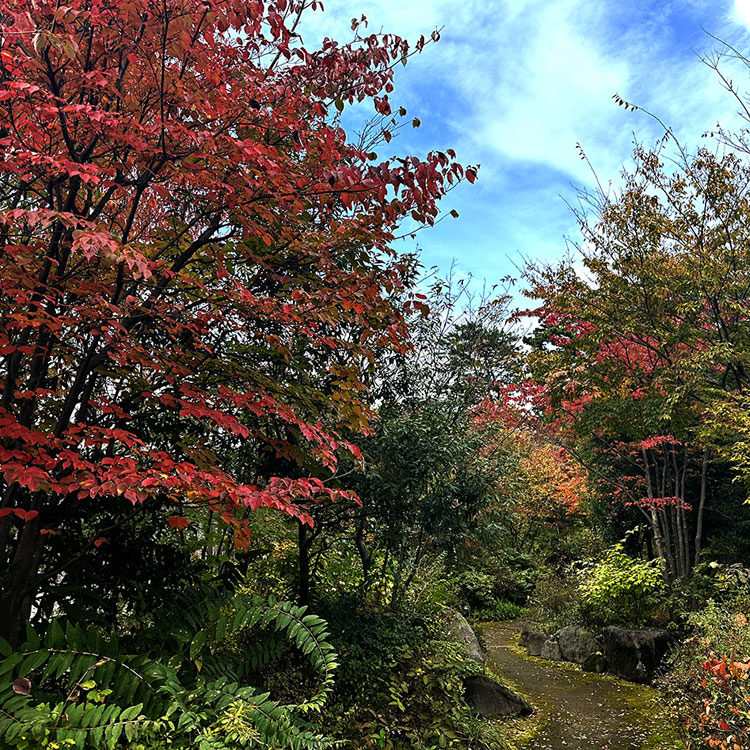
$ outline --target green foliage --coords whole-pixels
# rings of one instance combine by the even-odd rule
[[[523,612],[523,607],[515,603],[499,598],[499,590],[503,591],[503,582],[498,580],[491,575],[475,569],[468,569],[459,574],[456,578],[456,583],[459,601],[468,608],[472,617],[479,620],[505,620],[519,618]]]
[[[332,699],[324,714],[324,725],[329,734],[349,740],[354,747],[394,750],[424,750],[435,748],[484,748],[490,729],[486,722],[476,722],[463,700],[463,678],[483,669],[474,662],[465,660],[461,648],[445,641],[437,619],[428,611],[387,611],[374,606],[358,606],[351,600],[337,600],[329,603],[326,612],[331,627],[332,643],[342,656]]]
[[[255,550],[255,556],[246,567],[244,577],[246,585],[251,585],[253,593],[282,600],[293,599],[296,592],[294,587],[297,564],[296,521],[291,523],[273,511],[260,509],[249,516],[248,522],[252,538],[251,552]]]
[[[398,669],[387,681],[383,681],[378,700],[373,703],[369,709],[370,719],[360,726],[370,734],[385,734],[391,747],[418,748],[457,747],[462,738],[457,730],[457,719],[462,712],[463,677],[465,666],[459,648],[452,645],[432,643],[428,659],[421,659],[404,654]]]
[[[517,604],[525,604],[534,586],[538,573],[537,567],[529,555],[510,547],[504,546],[501,554],[495,553],[484,563],[483,568],[491,573],[495,578],[495,592],[497,597],[502,600],[507,600]]]
[[[441,644],[433,641],[416,653],[403,653],[387,679],[377,679],[378,689],[372,700],[363,707],[343,712],[339,730],[357,746],[372,746],[400,750],[466,747],[480,728],[475,725],[463,700],[463,679],[468,670],[477,669],[463,660],[460,648],[450,644]]]
[[[65,575],[46,582],[36,601],[37,617],[46,620],[63,613],[74,622],[83,622],[109,630],[130,620],[146,617],[174,592],[194,584],[206,570],[200,560],[191,559],[190,552],[167,524],[167,517],[175,512],[172,500],[156,501],[136,509],[128,499],[121,497],[112,499],[106,508],[84,504],[70,513],[55,534],[46,536],[46,554],[50,569],[65,568]],[[106,534],[107,542],[97,549],[95,562],[90,555],[78,555],[102,527],[110,527]]]
[[[419,409],[423,403],[440,402],[446,415],[456,416],[464,413],[487,398],[497,399],[504,383],[514,382],[520,360],[518,336],[509,326],[511,296],[506,293],[493,296],[497,290],[477,295],[465,279],[456,279],[452,271],[446,279],[435,279],[428,290],[429,314],[417,310],[408,321],[412,350],[390,358],[386,357],[380,363],[384,377],[378,381],[375,394],[378,402],[401,405],[410,410]]]
[[[739,563],[722,566],[717,563],[709,563],[707,567],[713,574],[713,583],[719,597],[725,602],[729,602],[731,606],[738,607],[745,601],[750,594],[750,569]]]
[[[341,585],[331,587],[344,591],[356,587],[395,608],[405,606],[411,587],[418,581],[423,565],[442,553],[454,560],[457,550],[477,533],[480,512],[498,501],[497,487],[504,470],[504,452],[487,450],[502,427],[499,420],[478,418],[481,404],[490,404],[510,378],[517,363],[517,337],[507,327],[509,297],[476,299],[462,281],[433,281],[427,306],[418,306],[408,321],[412,348],[393,355],[386,352],[375,368],[371,391],[371,405],[376,414],[371,435],[353,437],[366,459],[365,466],[353,465],[342,485],[357,492],[363,504],[344,513],[337,508],[319,506],[312,511],[316,521],[315,546],[329,559],[321,563],[315,575],[332,562],[342,562],[337,578]],[[351,533],[339,544],[332,540],[344,519]],[[359,559],[361,575],[352,577],[349,562],[352,549]],[[343,555],[338,547],[350,546]]]
[[[240,594],[223,604],[207,599],[182,609],[179,628],[155,633],[167,646],[159,659],[128,653],[117,636],[106,637],[96,629],[61,625],[54,619],[42,639],[29,627],[26,641],[15,651],[6,641],[0,641],[4,661],[0,667],[0,738],[7,748],[58,747],[73,743],[76,747],[108,750],[143,743],[150,748],[225,750],[256,746],[289,748],[293,750],[321,750],[334,744],[311,730],[301,718],[304,713],[319,713],[331,692],[336,660],[323,620],[290,603],[261,600]],[[281,638],[288,639],[308,660],[319,682],[313,695],[297,705],[282,705],[261,689],[247,684],[247,678],[277,652],[275,648],[226,648],[231,638],[257,627],[274,630]]]
[[[513,549],[504,547],[498,550],[499,540],[495,540],[490,552],[483,551],[466,558],[463,568],[455,578],[457,596],[462,606],[467,607],[475,613],[492,611],[497,605],[511,604],[516,605],[516,610],[520,612],[520,605],[526,604],[538,571],[528,556]],[[484,615],[477,615],[484,619]]]
[[[476,429],[467,413],[452,416],[439,401],[430,401],[413,410],[393,406],[381,408],[374,436],[362,444],[370,462],[368,470],[353,480],[353,487],[362,499],[361,520],[370,533],[370,547],[387,555],[391,606],[400,606],[428,553],[451,552],[468,540],[476,527],[478,512],[495,500],[500,467],[494,457],[485,457],[482,452],[488,438],[486,431]]]
[[[704,605],[701,611],[692,613],[689,618],[689,622],[693,635],[697,637],[694,642],[697,647],[708,653],[713,653],[719,655],[728,655],[735,653],[740,658],[750,658],[750,626],[746,610],[747,599],[741,604],[728,605],[709,599]]]
[[[473,615],[475,619],[483,621],[500,621],[517,619],[523,616],[525,612],[525,608],[512,602],[504,601],[496,601],[490,606],[478,609]]]
[[[489,574],[473,569],[469,569],[459,574],[456,578],[459,599],[472,610],[485,609],[490,607],[496,602],[497,598],[495,591],[495,579]]]
[[[610,549],[598,563],[585,565],[579,573],[580,611],[586,621],[592,625],[603,626],[615,624],[638,627],[647,625],[660,596],[664,593],[665,586],[659,562],[634,559],[623,552],[622,545],[618,544]]]
[[[633,170],[623,176],[621,191],[584,193],[578,217],[582,236],[576,252],[554,265],[538,264],[528,270],[529,296],[543,300],[539,308],[541,327],[535,334],[529,364],[536,382],[545,386],[547,419],[554,421],[597,477],[594,489],[604,502],[626,508],[632,524],[648,521],[651,532],[651,554],[663,557],[669,581],[687,580],[706,546],[734,556],[747,550],[747,514],[735,508],[727,514],[727,500],[740,485],[732,480],[750,476],[748,374],[749,318],[743,314],[748,298],[747,188],[750,172],[747,150],[735,136],[724,133],[731,148],[702,147],[693,154],[680,146],[677,159],[662,151],[667,139],[654,151],[635,148]]]
[[[546,632],[553,632],[563,626],[577,623],[581,621],[580,606],[580,595],[577,578],[569,567],[562,571],[550,571],[543,575],[537,580],[528,611],[528,617],[533,621],[539,623],[540,628]]]
[[[335,699],[356,702],[363,706],[374,698],[381,684],[389,681],[398,670],[401,662],[412,658],[424,643],[426,637],[425,624],[420,616],[403,611],[392,612],[371,606],[363,606],[354,599],[350,598],[321,603],[321,608],[330,624],[332,645],[341,656],[341,662],[337,675],[334,691]]]

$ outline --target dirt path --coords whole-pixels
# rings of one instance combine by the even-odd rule
[[[561,662],[553,662],[527,656],[524,649],[518,648],[519,623],[497,623],[483,626],[481,630],[487,647],[488,665],[506,684],[524,695],[537,710],[535,715],[526,719],[518,719],[508,723],[508,740],[511,748],[543,750],[671,750],[682,747],[674,731],[664,718],[659,693],[651,688],[632,684],[609,676],[600,676],[583,672],[578,666]]]

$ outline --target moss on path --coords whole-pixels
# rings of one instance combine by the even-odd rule
[[[488,665],[505,683],[526,697],[536,710],[535,716],[505,722],[508,746],[514,750],[534,749],[539,750],[671,750],[683,747],[674,728],[666,717],[660,694],[650,687],[632,684],[607,675],[601,676],[583,672],[577,665],[548,661],[529,656],[517,645],[521,625],[517,623],[493,623],[482,625],[481,630],[487,647]]]

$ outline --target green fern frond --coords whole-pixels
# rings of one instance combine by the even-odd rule
[[[211,600],[191,607],[182,628],[171,633],[172,642],[180,647],[164,661],[122,653],[121,641],[98,631],[53,621],[42,638],[29,627],[25,643],[15,650],[0,638],[0,744],[4,747],[46,747],[74,744],[78,749],[109,750],[129,746],[135,739],[168,745],[175,750],[199,747],[205,750],[237,750],[241,748],[288,748],[292,750],[323,750],[341,744],[321,736],[303,722],[299,714],[320,710],[332,689],[336,656],[327,640],[326,622],[289,602],[266,601],[239,594],[223,605]],[[253,670],[277,656],[284,641],[292,644],[307,657],[320,682],[313,696],[299,705],[281,705],[260,688],[242,684],[243,664],[230,665],[212,657],[220,650],[225,639],[255,626],[280,634],[261,649],[249,649]],[[239,662],[249,657],[245,651],[234,658]],[[184,670],[186,657],[195,668]]]

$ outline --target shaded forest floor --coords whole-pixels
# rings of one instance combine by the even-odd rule
[[[510,687],[523,694],[536,710],[535,716],[506,722],[508,745],[515,750],[530,748],[537,750],[670,750],[682,747],[675,729],[666,718],[660,694],[650,687],[635,685],[607,675],[598,675],[584,672],[576,665],[530,657],[518,645],[521,623],[506,622],[482,625],[481,630],[487,648],[488,666]]]

